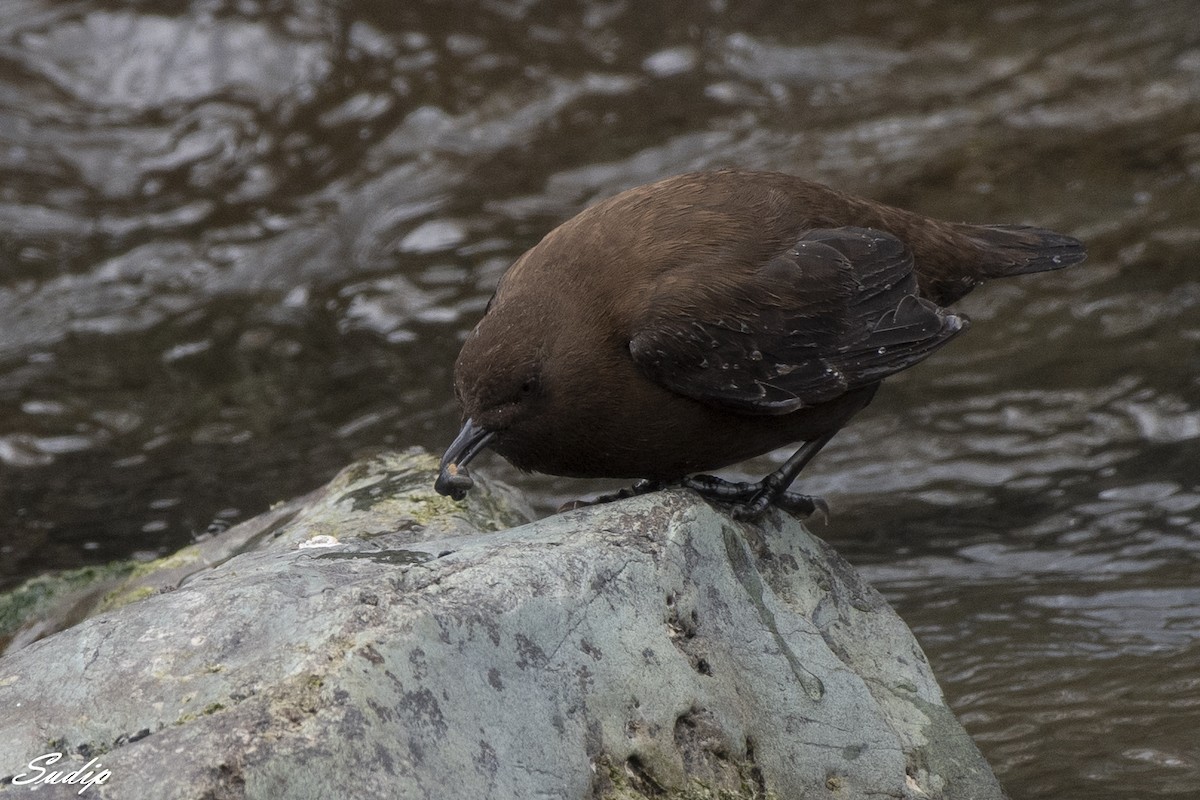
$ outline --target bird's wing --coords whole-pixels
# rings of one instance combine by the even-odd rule
[[[963,328],[966,321],[919,297],[911,253],[899,239],[878,230],[846,227],[808,231],[793,247],[730,285],[728,281],[704,287],[693,280],[663,281],[635,328],[629,346],[634,361],[648,377],[676,392],[702,402],[754,414],[784,414],[833,399],[850,390],[874,383],[923,359]]]

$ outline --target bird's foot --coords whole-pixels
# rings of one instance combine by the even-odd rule
[[[630,487],[623,488],[615,492],[601,495],[590,500],[578,499],[566,502],[558,508],[558,514],[580,508],[591,506],[642,495],[656,491],[664,487],[661,482],[643,479],[636,482]]]
[[[758,482],[732,482],[713,475],[698,475],[687,477],[680,482],[682,486],[697,492],[706,498],[730,506],[730,513],[736,519],[743,521],[758,520],[772,505],[798,517],[807,518],[817,514],[826,519],[829,515],[829,506],[823,498],[787,491],[784,483],[773,473]],[[626,488],[591,499],[576,499],[563,504],[557,509],[559,513],[642,495],[665,488],[663,482],[643,479]]]
[[[828,518],[829,506],[823,498],[787,491],[786,484],[781,484],[773,474],[757,482],[733,482],[711,475],[696,475],[683,479],[682,485],[697,492],[708,499],[731,505],[731,514],[737,520],[752,521],[761,517],[772,504],[796,516],[807,518],[818,513],[824,518]]]

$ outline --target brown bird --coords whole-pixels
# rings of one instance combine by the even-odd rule
[[[642,479],[630,489],[602,499],[641,493],[676,481],[732,506],[735,517],[755,518],[771,504],[810,513],[820,500],[787,491],[800,470],[874,395],[883,379],[922,360],[967,327],[965,318],[942,309],[988,279],[1062,268],[1085,259],[1085,247],[1074,238],[1033,227],[948,223],[852,196],[796,177],[766,172],[725,170],[681,175],[623,192],[587,209],[549,233],[506,272],[480,321],[467,338],[455,365],[454,388],[465,422],[443,457],[435,490],[461,500],[473,483],[465,466],[489,446],[520,469],[565,476]],[[794,442],[804,442],[783,467],[755,483],[733,483],[695,472],[718,469]]]

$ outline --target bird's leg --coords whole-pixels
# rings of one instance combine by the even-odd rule
[[[617,500],[638,496],[656,491],[664,487],[662,482],[645,479],[635,482],[632,486],[623,488],[615,492],[601,495],[591,500],[584,500],[580,499],[569,501],[558,508],[559,513],[593,505],[597,505]]]
[[[780,468],[754,483],[732,482],[710,475],[698,475],[684,479],[683,485],[696,491],[706,497],[721,502],[732,503],[732,515],[738,520],[752,520],[760,517],[772,503],[791,513],[810,515],[818,511],[828,514],[828,506],[822,498],[786,491],[804,467],[833,437],[833,432],[803,444]]]
[[[696,475],[682,479],[681,485],[697,492],[707,498],[732,505],[731,512],[736,520],[756,520],[772,505],[794,514],[808,516],[818,512],[828,516],[828,504],[822,498],[786,491],[799,473],[834,436],[835,431],[803,444],[779,469],[756,482],[733,482],[711,475]],[[559,512],[641,495],[659,490],[664,486],[663,482],[643,479],[626,488],[588,500],[572,500],[559,508]]]

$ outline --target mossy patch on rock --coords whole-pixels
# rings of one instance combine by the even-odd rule
[[[115,562],[110,564],[80,568],[32,578],[14,589],[0,595],[0,654],[14,641],[19,645],[29,642],[81,620],[90,614],[99,598],[113,586],[133,573],[137,566],[135,562]]]

